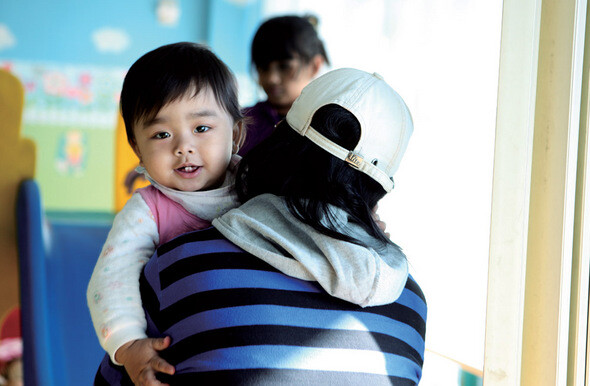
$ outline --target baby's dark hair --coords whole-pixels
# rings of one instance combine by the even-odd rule
[[[256,68],[266,69],[272,61],[285,60],[291,59],[297,57],[307,64],[317,55],[321,55],[326,63],[329,64],[328,57],[323,43],[319,37],[315,27],[310,20],[314,20],[317,25],[317,18],[310,16],[303,17],[291,15],[270,18],[260,25],[253,39],[251,47],[251,57],[252,65]]]
[[[284,198],[292,214],[320,232],[331,237],[363,245],[366,245],[354,236],[342,233],[341,228],[331,216],[330,205],[343,209],[348,215],[350,220],[358,224],[370,235],[383,244],[392,244],[376,224],[372,217],[372,210],[378,202],[386,193],[380,184],[367,175],[351,167],[345,162],[333,156],[294,130],[283,120],[269,137],[251,150],[244,156],[238,167],[235,188],[240,201],[245,202],[258,195],[268,193]],[[312,118],[312,126],[323,135],[346,149],[354,149],[360,138],[360,124],[354,115],[340,106],[329,104],[318,109]]]
[[[130,68],[124,79],[120,101],[120,107],[126,129],[127,137],[130,144],[135,142],[133,128],[138,122],[152,119],[157,115],[161,108],[183,96],[194,89],[195,95],[205,88],[210,88],[220,106],[228,112],[235,122],[243,120],[238,100],[237,84],[234,76],[225,63],[218,58],[210,49],[203,45],[187,42],[180,42],[162,46],[145,54],[136,61]]]

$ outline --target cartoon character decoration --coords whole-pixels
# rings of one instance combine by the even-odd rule
[[[22,358],[23,346],[21,332],[21,320],[19,307],[14,307],[6,316],[2,321],[0,328],[0,385],[5,386],[23,386],[23,369]]]
[[[77,177],[83,176],[86,165],[86,137],[83,132],[76,130],[65,132],[60,138],[57,151],[56,164],[56,169],[62,174]]]

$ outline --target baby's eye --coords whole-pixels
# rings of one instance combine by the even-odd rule
[[[199,125],[201,126],[197,126],[194,130],[195,133],[202,133],[207,131],[211,128],[207,126]]]
[[[164,139],[170,137],[170,134],[167,132],[158,132],[160,133],[156,133],[153,138],[158,139]]]

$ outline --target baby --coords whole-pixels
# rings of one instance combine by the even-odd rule
[[[169,339],[147,339],[145,318],[139,290],[139,279],[141,270],[158,246],[186,232],[209,227],[212,220],[238,205],[232,190],[235,168],[240,158],[236,155],[244,136],[243,117],[239,107],[235,78],[225,64],[206,47],[191,43],[177,43],[160,47],[144,55],[131,66],[124,80],[120,104],[129,142],[140,161],[139,169],[152,184],[148,187],[138,190],[116,216],[91,278],[87,292],[87,300],[94,326],[101,344],[115,364],[124,365],[131,378],[136,381],[141,377],[153,377],[152,369],[172,374],[175,369],[158,356],[157,351],[169,346]]]

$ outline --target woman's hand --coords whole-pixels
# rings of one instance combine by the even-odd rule
[[[167,348],[170,344],[170,337],[162,338],[147,338],[131,341],[125,344],[118,349],[115,354],[116,361],[124,365],[126,371],[135,385],[148,386],[165,385],[156,379],[156,373],[159,372],[172,375],[175,371],[175,368],[159,356],[157,352]]]

